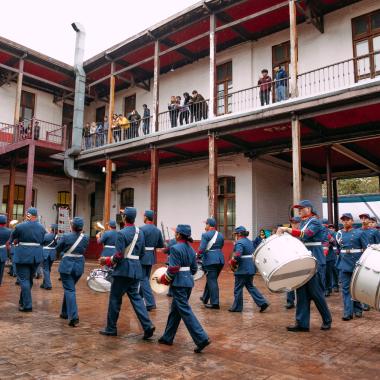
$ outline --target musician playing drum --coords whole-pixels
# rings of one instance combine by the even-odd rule
[[[64,290],[64,294],[60,318],[69,320],[69,326],[74,327],[79,323],[78,309],[76,301],[76,290],[75,285],[81,277],[84,271],[84,264],[85,262],[84,255],[89,243],[89,237],[83,233],[84,222],[81,217],[74,217],[71,223],[71,232],[63,234],[56,248],[57,253],[63,255],[58,269],[62,281],[62,285]]]
[[[286,330],[294,332],[305,332],[309,331],[310,321],[310,306],[311,300],[313,300],[322,318],[321,330],[328,330],[331,328],[332,318],[325,299],[324,290],[324,285],[323,281],[326,261],[322,246],[322,242],[324,238],[324,230],[322,224],[315,216],[312,203],[308,200],[303,200],[297,205],[292,206],[298,209],[301,217],[300,229],[281,227],[277,229],[277,234],[282,234],[286,232],[290,233],[292,236],[297,237],[304,243],[318,263],[317,273],[305,284],[296,290],[297,299],[296,312],[296,324],[293,326],[288,326]]]
[[[260,309],[260,312],[264,312],[268,307],[269,303],[253,283],[253,278],[256,272],[256,267],[253,260],[253,242],[247,238],[249,234],[245,227],[240,226],[235,229],[234,233],[236,237],[236,241],[234,247],[233,257],[229,262],[231,267],[234,271],[235,278],[234,293],[234,302],[232,306],[229,310],[231,312],[242,312],[243,308],[243,290],[245,286],[253,300]]]
[[[189,304],[189,300],[194,284],[193,276],[197,271],[196,255],[189,243],[193,241],[191,237],[191,228],[189,225],[179,224],[176,229],[176,244],[170,249],[169,264],[166,272],[162,277],[157,279],[157,283],[162,283],[171,286],[173,298],[164,335],[157,341],[161,344],[172,345],[181,320],[183,320],[196,346],[193,352],[200,353],[210,342],[207,334],[195,316]]]
[[[96,236],[98,245],[99,244],[103,244],[103,249],[101,253],[102,258],[103,257],[109,257],[114,255],[116,250],[115,247],[117,236],[116,225],[116,221],[114,220],[110,220],[108,224],[108,230],[104,232],[99,232]]]
[[[6,227],[7,219],[8,218],[4,215],[0,215],[0,287],[2,283],[2,282],[5,264],[7,260],[8,256],[7,253],[8,249],[7,245],[11,234],[11,230]]]
[[[367,248],[368,242],[368,235],[361,229],[353,229],[353,218],[351,213],[344,213],[340,218],[343,224],[343,229],[339,230],[336,235],[336,240],[340,247],[340,254],[338,259],[337,266],[340,271],[340,277],[342,285],[342,294],[344,310],[342,321],[348,321],[352,319],[354,314],[358,318],[362,317],[362,306],[360,302],[354,301],[352,300],[350,292],[350,285],[356,262],[359,260],[363,252]]]
[[[128,207],[123,211],[124,228],[118,232],[116,243],[116,254],[110,257],[101,257],[99,261],[101,265],[113,266],[114,268],[112,275],[113,279],[110,293],[106,327],[98,332],[102,335],[111,336],[117,336],[117,322],[122,303],[122,297],[126,292],[144,332],[143,339],[148,339],[152,337],[155,329],[150,319],[142,298],[139,293],[139,289],[140,281],[143,277],[140,259],[145,253],[145,243],[144,234],[139,228],[134,225],[137,212],[136,208]]]
[[[53,263],[56,258],[56,248],[57,242],[58,224],[52,224],[50,228],[50,232],[46,233],[44,238],[43,249],[43,281],[39,288],[48,290],[52,290],[52,285],[50,276],[51,272],[51,268]]]
[[[202,236],[198,253],[202,258],[203,267],[206,273],[207,280],[201,300],[205,305],[206,308],[219,309],[219,294],[218,277],[224,265],[224,256],[222,250],[224,243],[224,238],[222,234],[216,230],[216,220],[213,218],[208,218],[205,223],[206,223],[205,229],[206,231]],[[210,304],[207,303],[210,299]]]

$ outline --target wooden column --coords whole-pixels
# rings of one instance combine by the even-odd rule
[[[300,128],[300,123],[297,115],[293,115],[291,120],[292,138],[292,158],[293,180],[293,204],[298,204],[301,199],[302,189],[302,183],[301,160],[301,151]]]
[[[159,161],[159,153],[158,149],[154,146],[152,146],[151,149],[151,197],[150,206],[151,210],[153,210],[155,214],[154,219],[154,223],[157,224],[158,202],[158,183]]]
[[[106,175],[105,185],[104,208],[103,221],[103,225],[107,226],[110,219],[111,192],[112,180],[112,161],[108,156],[106,159],[105,173]],[[114,106],[115,84],[115,76],[113,75],[114,71],[114,62],[111,62],[111,72],[110,83],[109,104],[108,121],[109,119],[108,139],[108,143],[112,143],[112,122],[114,111]]]
[[[210,18],[210,50],[209,69],[210,73],[209,88],[209,117],[211,118],[215,117],[215,90],[216,68],[216,45],[215,22],[215,15],[211,13]]]
[[[32,141],[29,143],[28,152],[27,172],[26,181],[25,203],[25,212],[32,205],[33,181],[34,170],[35,152],[35,143],[36,142]]]
[[[290,31],[290,59],[291,63],[290,68],[290,93],[292,98],[298,96],[297,78],[298,72],[298,41],[296,13],[296,0],[289,0],[289,9]]]
[[[217,170],[218,152],[216,139],[216,135],[214,132],[210,132],[209,135],[209,194],[209,217],[217,218],[217,186],[218,174]]]
[[[158,121],[159,113],[159,86],[160,64],[160,59],[159,55],[160,49],[160,45],[158,40],[155,41],[154,50],[154,73],[153,82],[153,103],[152,122],[153,132],[157,132],[159,129],[159,119]]]
[[[327,211],[328,219],[329,223],[333,223],[333,196],[332,181],[331,160],[331,146],[327,146],[326,149],[326,176],[327,198]]]
[[[337,185],[337,181],[335,178],[332,182],[333,192],[334,210],[334,225],[336,229],[338,229],[339,223],[339,211],[338,194]]]
[[[21,99],[22,89],[23,77],[24,63],[24,59],[21,58],[19,62],[19,71],[17,80],[16,93],[15,109],[14,114],[14,125],[18,125],[20,117],[20,109]]]
[[[16,156],[13,156],[11,160],[10,167],[9,185],[8,190],[8,200],[7,207],[8,221],[12,220],[13,218],[14,197],[15,190],[15,186],[16,166]]]

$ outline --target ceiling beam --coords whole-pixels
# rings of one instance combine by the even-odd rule
[[[252,37],[251,33],[248,32],[243,26],[239,25],[235,25],[230,28],[240,37],[245,41],[249,41]],[[225,23],[231,22],[234,21],[233,17],[226,13],[222,11],[217,13],[216,12],[216,17],[221,21]]]
[[[184,47],[181,47],[175,50],[186,58],[191,62],[194,60],[194,55],[191,51]],[[168,38],[164,38],[159,40],[160,42],[170,48],[176,45],[176,42],[173,41]]]
[[[331,147],[333,150],[349,158],[370,169],[377,173],[380,173],[380,166],[368,160],[362,156],[358,154],[352,150],[341,144],[333,144]]]
[[[251,149],[253,145],[237,137],[230,135],[218,135],[218,138],[225,141],[230,143],[240,148],[247,149]]]
[[[177,154],[176,155],[184,157],[189,158],[193,157],[193,153],[183,150],[179,148],[172,147],[168,147],[166,148],[162,148],[158,149],[169,153]]]

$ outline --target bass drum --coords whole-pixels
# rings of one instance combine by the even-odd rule
[[[197,267],[198,267],[197,271],[193,276],[194,281],[196,281],[202,278],[205,274],[205,272],[204,271],[201,263],[197,263]]]
[[[110,292],[112,280],[112,270],[110,269],[104,269],[100,268],[98,269],[94,269],[87,278],[87,284],[89,288],[97,292]]]
[[[168,292],[169,286],[164,284],[158,284],[156,280],[162,277],[162,275],[166,273],[167,267],[161,267],[157,269],[156,269],[152,275],[151,276],[150,281],[150,285],[153,291],[157,294],[163,294]]]
[[[380,244],[375,245],[370,245],[362,255],[357,263],[351,280],[350,289],[351,295],[353,299],[369,305],[379,311],[380,311]]]
[[[255,263],[269,290],[273,292],[282,292],[294,290],[302,286],[313,277],[317,269],[317,262],[301,241],[287,233],[282,235],[273,235],[262,241],[255,251],[254,256]]]

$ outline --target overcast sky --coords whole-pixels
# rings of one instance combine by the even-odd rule
[[[19,0],[15,2],[7,0],[1,3],[1,14],[9,16],[1,18],[0,27],[0,35],[21,44],[69,64],[73,64],[75,43],[75,33],[70,25],[75,21],[79,22],[86,28],[86,36],[85,59],[89,58],[129,37],[134,35],[197,2],[197,0],[107,0],[67,0],[63,1],[41,0]]]

